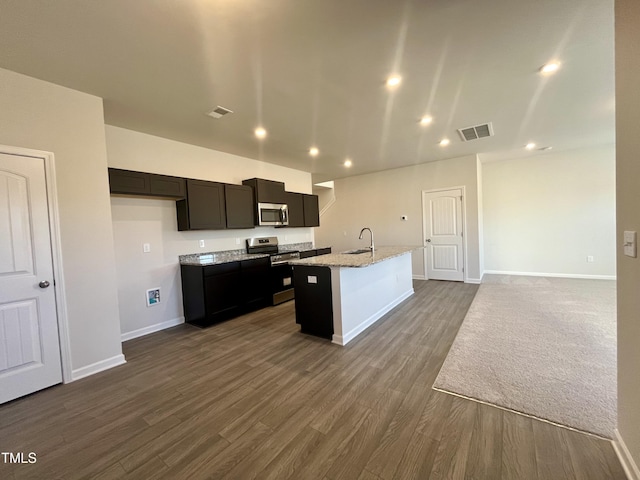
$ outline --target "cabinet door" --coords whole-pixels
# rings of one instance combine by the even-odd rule
[[[270,265],[269,257],[259,258],[260,259],[241,261],[241,270],[242,300],[244,311],[252,311],[266,306],[271,304]]]
[[[123,194],[146,195],[150,194],[150,184],[149,179],[150,175],[147,173],[124,170],[119,169],[109,168],[108,171],[109,177],[110,193],[119,194]]]
[[[304,199],[304,226],[311,227],[320,226],[319,217],[319,210],[318,195],[303,195]]]
[[[187,199],[178,201],[177,203],[178,225],[178,230],[226,229],[226,218],[224,192],[224,184],[206,181],[187,179]]]
[[[283,182],[279,182],[265,179],[254,178],[252,179],[244,180],[242,185],[248,185],[254,188],[256,202],[265,203],[286,203],[286,197],[284,189],[285,186]]]
[[[151,174],[150,175],[150,194],[160,196],[180,198],[184,198],[186,195],[186,182],[184,178]]]
[[[241,297],[240,262],[233,262],[224,265],[224,269],[221,269],[222,273],[209,274],[205,273],[204,280],[204,288],[206,315],[206,324],[211,324],[234,317],[240,313],[241,303]],[[211,268],[208,266],[205,272]]]
[[[288,206],[289,220],[288,227],[301,227],[305,226],[304,220],[304,216],[303,195],[299,193],[286,192],[286,202]]]
[[[254,212],[255,208],[253,198],[253,191],[250,186],[240,185],[227,185],[224,186],[225,192],[226,216],[226,224],[227,228],[254,228]]]

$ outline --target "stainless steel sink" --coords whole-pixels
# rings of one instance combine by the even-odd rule
[[[357,250],[347,251],[343,253],[346,254],[356,254],[371,253],[371,250],[369,249],[359,249]]]

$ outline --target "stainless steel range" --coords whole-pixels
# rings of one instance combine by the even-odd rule
[[[278,241],[277,237],[260,237],[246,240],[247,254],[269,254],[271,266],[270,275],[270,280],[274,306],[294,298],[294,290],[292,268],[288,263],[289,260],[299,259],[300,255],[298,251],[280,251],[278,245]]]

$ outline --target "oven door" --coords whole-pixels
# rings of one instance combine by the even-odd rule
[[[276,204],[258,203],[258,225],[275,226],[284,226],[288,225],[288,206],[285,204]]]
[[[292,266],[286,263],[279,264],[271,266],[271,281],[273,296],[273,305],[279,304],[294,298],[293,271]]]

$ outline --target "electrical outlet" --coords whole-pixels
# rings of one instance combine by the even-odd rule
[[[594,261],[594,256],[589,255],[588,257],[587,255],[587,263],[593,263]]]
[[[200,248],[204,248],[205,246],[205,240],[199,240],[199,246]]]
[[[143,252],[145,253],[149,253],[151,251],[151,247],[149,243],[144,243],[143,246]]]
[[[238,245],[240,245],[241,241],[241,239],[240,238],[236,238],[235,240],[235,244]]]

